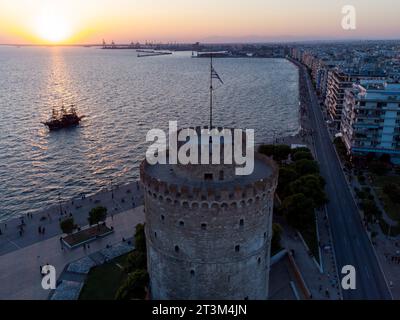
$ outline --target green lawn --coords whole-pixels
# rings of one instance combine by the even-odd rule
[[[123,270],[125,263],[128,254],[125,254],[107,263],[97,267],[93,268],[89,273],[85,283],[80,294],[79,300],[113,300],[115,296],[116,292],[120,286],[127,277],[127,274]]]
[[[378,196],[382,199],[385,210],[390,217],[394,220],[400,222],[400,205],[393,202],[383,191],[383,185],[390,183],[394,183],[400,186],[400,176],[385,176],[371,175],[372,179],[375,190]]]

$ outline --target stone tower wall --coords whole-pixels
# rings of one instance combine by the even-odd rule
[[[268,294],[268,282],[270,250],[273,197],[276,186],[277,175],[275,170],[270,179],[256,182],[247,186],[236,185],[231,190],[209,189],[198,189],[187,186],[170,185],[147,175],[145,161],[141,168],[141,178],[145,192],[146,233],[148,253],[148,268],[151,280],[150,287],[153,299],[266,299]]]

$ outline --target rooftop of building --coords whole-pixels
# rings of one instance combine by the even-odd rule
[[[225,164],[224,157],[225,145],[231,145],[231,152],[235,150],[236,138],[235,140],[233,134],[231,138],[227,137],[213,140],[205,139],[203,141],[199,135],[199,140],[188,140],[182,143],[178,143],[178,148],[184,145],[190,145],[195,147],[198,142],[198,162],[200,163],[202,148],[206,144],[206,151],[210,152],[214,149],[210,146],[215,143],[221,148],[219,155],[221,164],[212,164],[212,155],[209,153],[209,161],[205,164],[181,164],[178,160],[178,164],[170,163],[169,158],[171,152],[166,151],[166,164],[159,163],[152,165],[145,160],[142,164],[140,173],[148,179],[154,179],[160,182],[165,182],[170,185],[185,186],[192,188],[231,190],[238,186],[244,187],[262,181],[268,180],[272,177],[277,177],[278,173],[278,168],[273,160],[261,154],[254,152],[254,157],[248,157],[247,162],[251,162],[251,158],[254,158],[254,169],[249,175],[238,175],[236,169],[251,164],[247,163],[243,165],[238,164],[235,158],[235,152],[233,152],[232,161]],[[246,143],[245,135],[243,131],[242,140],[243,150]],[[225,128],[218,128],[220,132],[227,129],[228,131],[233,129]],[[191,128],[199,132],[199,127],[195,128]]]
[[[359,99],[366,100],[372,100],[370,101],[379,100],[389,100],[400,101],[400,83],[389,83],[384,80],[362,80],[359,85],[356,85],[353,89],[357,95]]]
[[[145,170],[148,175],[160,181],[163,181],[172,184],[189,186],[195,188],[203,188],[224,189],[228,190],[233,188],[238,185],[245,186],[260,181],[271,178],[275,173],[277,171],[271,160],[270,164],[266,160],[259,158],[254,158],[254,169],[252,174],[248,175],[236,175],[232,178],[221,180],[216,177],[212,180],[206,180],[194,179],[190,174],[190,170],[188,170],[186,176],[179,173],[177,169],[179,165],[171,164],[161,164],[151,165],[147,163],[145,165]],[[204,165],[198,164],[197,166],[204,166],[204,173],[207,173],[207,168],[209,165]],[[213,166],[219,166],[217,165],[210,165]]]

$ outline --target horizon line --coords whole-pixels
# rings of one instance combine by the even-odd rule
[[[245,44],[286,44],[299,43],[322,42],[365,42],[374,41],[378,42],[389,41],[400,41],[400,38],[356,38],[352,39],[342,38],[336,39],[319,39],[285,40],[276,40],[254,41],[246,41],[208,42],[199,42],[200,44],[207,45],[222,45]],[[66,47],[97,46],[103,46],[103,43],[61,43],[57,44],[45,43],[0,43],[0,46],[34,47],[53,47],[62,46]],[[133,44],[150,45],[192,45],[197,43],[197,41],[187,42],[183,41],[147,42],[143,42],[137,41],[127,43],[123,42],[119,43],[114,42],[116,46],[128,46]],[[106,43],[106,45],[110,45],[112,43]]]

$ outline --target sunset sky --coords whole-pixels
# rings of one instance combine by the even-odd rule
[[[260,0],[87,0],[0,0],[0,43],[25,44],[71,44],[100,43],[104,37],[105,41],[126,42],[135,41],[191,42],[195,41],[208,42],[228,42],[339,39],[391,39],[399,37],[400,23],[400,1],[396,0],[282,0],[276,1]],[[357,11],[357,29],[353,31],[346,31],[341,28],[342,5],[354,5]]]

